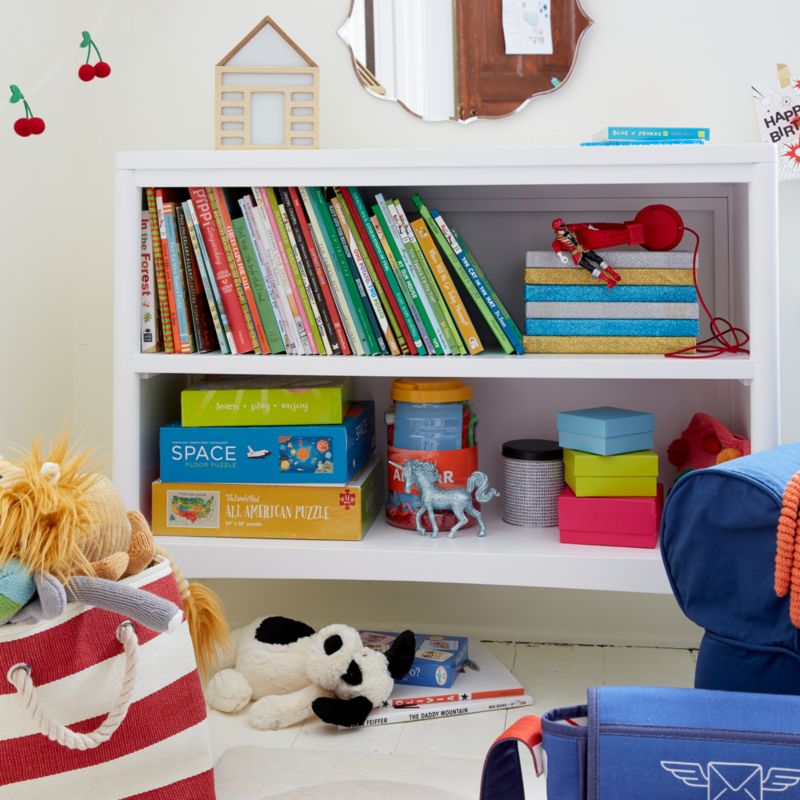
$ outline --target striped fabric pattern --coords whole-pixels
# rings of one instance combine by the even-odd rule
[[[186,622],[174,633],[158,634],[136,623],[140,649],[135,693],[127,717],[108,742],[86,751],[69,750],[37,733],[12,686],[4,679],[10,666],[22,662],[32,665],[31,676],[48,715],[76,731],[87,732],[97,728],[116,698],[125,664],[114,632],[123,618],[108,611],[74,604],[60,618],[28,626],[5,626],[0,629],[0,800],[38,800],[45,797],[94,800],[214,800],[212,763],[205,704]],[[179,593],[168,564],[160,563],[125,582],[157,594],[180,605]]]

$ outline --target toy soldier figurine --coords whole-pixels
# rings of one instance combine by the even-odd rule
[[[620,280],[620,276],[596,251],[584,249],[576,235],[562,218],[555,218],[552,223],[552,227],[555,233],[555,239],[552,244],[552,248],[564,264],[568,264],[570,255],[575,265],[583,268],[590,272],[593,277],[605,281],[609,288],[613,288]]]

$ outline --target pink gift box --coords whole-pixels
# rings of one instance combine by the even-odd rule
[[[663,484],[658,484],[657,497],[577,497],[569,487],[565,487],[559,498],[558,510],[561,543],[630,547],[654,548],[657,544],[663,501]]]

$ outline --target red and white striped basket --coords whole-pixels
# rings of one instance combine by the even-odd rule
[[[80,798],[84,800],[215,800],[212,761],[205,703],[186,620],[175,632],[159,634],[114,613],[73,603],[61,617],[33,625],[7,625],[0,628],[0,800],[28,800]],[[162,562],[125,581],[181,605],[179,593],[168,563]]]

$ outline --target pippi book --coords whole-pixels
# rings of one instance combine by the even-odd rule
[[[354,480],[344,485],[274,484],[168,483],[156,480],[152,486],[152,529],[155,534],[166,535],[250,538],[354,541],[362,539],[375,518],[383,499],[382,471],[377,458],[373,458]]]
[[[160,434],[160,476],[162,481],[173,482],[277,483],[282,484],[311,483],[328,484],[345,483],[353,478],[365,465],[371,456],[375,446],[374,402],[354,402],[341,425],[312,425],[237,427],[182,427],[177,423],[162,427]]]

